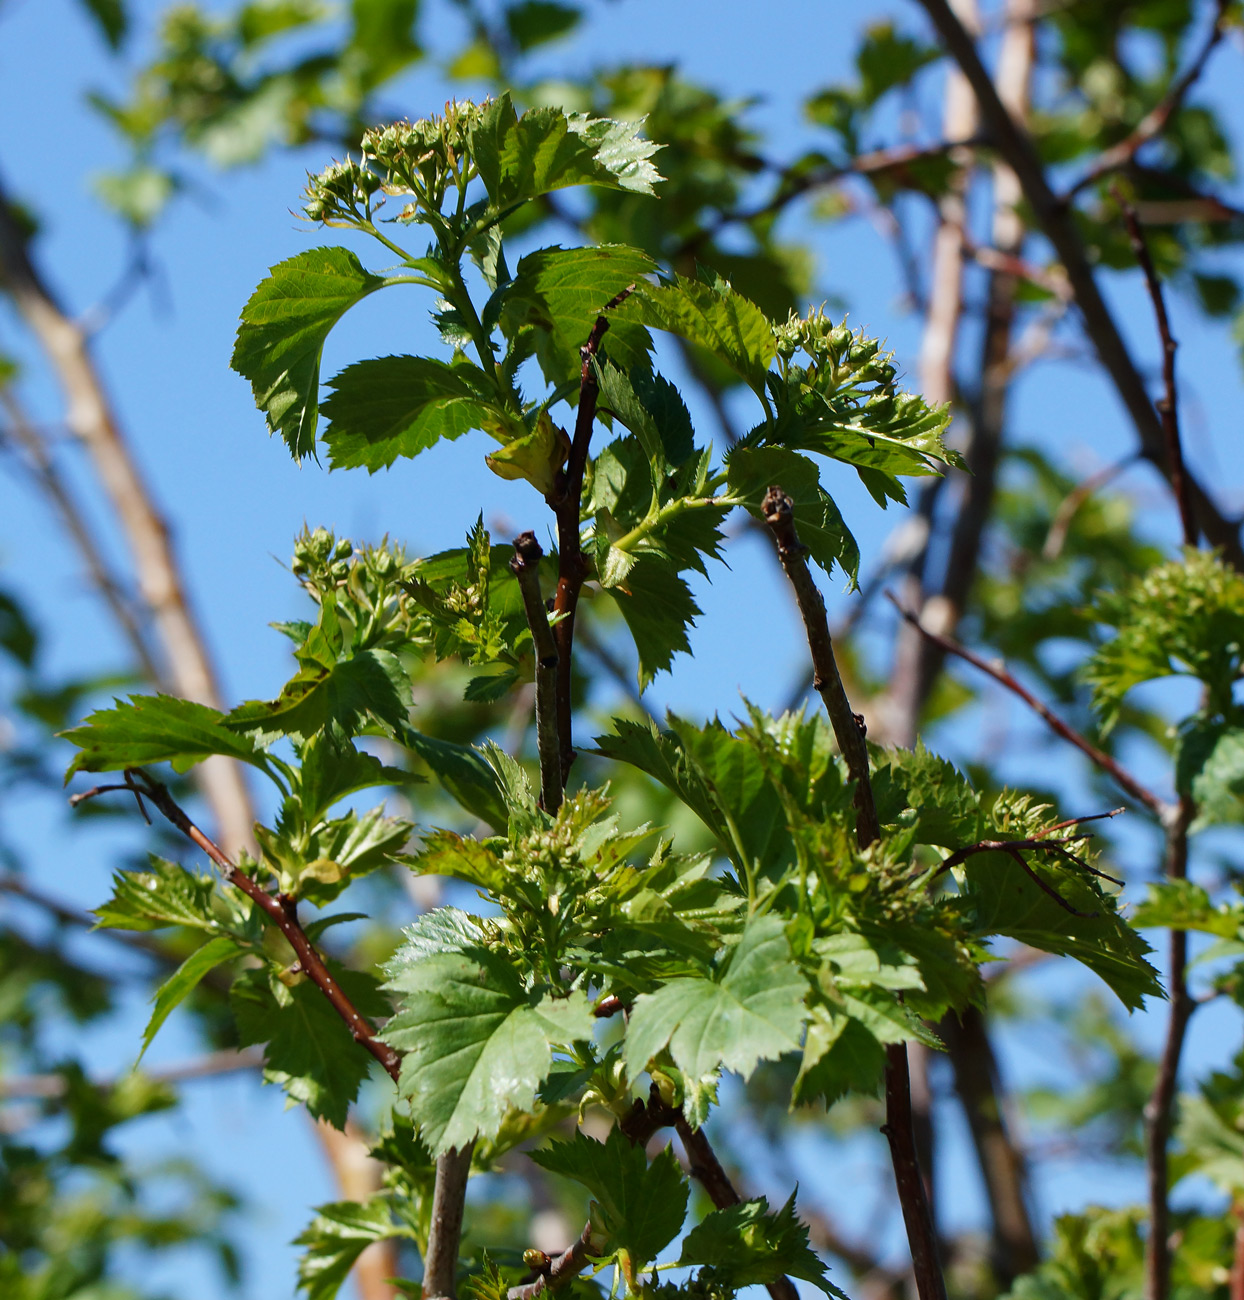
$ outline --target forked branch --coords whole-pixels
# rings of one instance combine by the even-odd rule
[[[537,749],[539,758],[541,785],[541,804],[548,813],[555,814],[561,802],[563,791],[563,776],[560,753],[557,696],[559,656],[539,583],[539,562],[544,553],[533,531],[526,531],[514,540],[515,555],[509,564],[518,581],[528,624],[532,635],[535,663]]]

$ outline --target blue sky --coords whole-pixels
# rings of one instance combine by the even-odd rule
[[[481,507],[501,537],[545,522],[544,505],[526,485],[505,483],[484,471],[480,437],[467,437],[375,477],[292,464],[282,444],[268,439],[245,383],[227,368],[238,311],[269,265],[326,238],[292,217],[306,172],[328,161],[319,151],[303,151],[223,176],[192,163],[196,191],[177,203],[152,242],[159,274],[99,337],[98,356],[137,456],[169,520],[230,699],[273,696],[289,672],[286,642],[266,624],[301,613],[300,593],[282,566],[304,521],[369,541],[388,531],[418,554],[457,545]],[[82,312],[108,294],[126,260],[125,237],[89,194],[89,177],[121,159],[112,135],[83,102],[87,87],[122,85],[124,76],[70,0],[8,0],[0,9],[0,172],[10,192],[35,208],[46,225],[40,258],[71,311]],[[809,92],[848,74],[854,30],[872,16],[891,12],[914,24],[914,6],[788,0],[763,21],[740,0],[614,0],[590,4],[581,36],[540,56],[548,76],[579,73],[606,59],[678,62],[687,75],[741,98],[758,97],[751,118],[781,156],[793,156],[813,139],[798,110]],[[133,1140],[146,1151],[174,1142],[192,1146],[260,1208],[246,1235],[256,1247],[247,1296],[291,1295],[292,1252],[268,1248],[303,1228],[307,1205],[333,1193],[300,1117],[283,1114],[280,1094],[241,1077],[191,1089],[178,1117],[149,1121]],[[802,634],[771,558],[753,533],[732,547],[726,569],[696,590],[704,614],[686,656],[652,690],[653,703],[695,713],[735,710],[740,693],[769,708],[781,707],[804,661]],[[50,673],[72,675],[124,663],[125,652],[41,501],[19,477],[0,474],[0,581],[26,598],[48,637]],[[1244,511],[1239,434],[1240,367],[1233,346],[1175,294],[1171,305],[1180,351],[1188,457],[1230,510]],[[1131,449],[1134,437],[1113,395],[1092,366],[1037,366],[1016,385],[1014,427],[1086,473]],[[888,337],[911,375],[920,322],[899,310],[902,292],[889,251],[867,220],[858,218],[815,233],[818,295],[845,300],[853,322]],[[41,805],[4,818],[47,890],[90,907],[104,898],[115,849],[136,849],[142,836],[131,828],[67,842],[60,808]],[[324,371],[379,351],[438,351],[423,302],[392,293],[363,304],[329,342]],[[1045,1215],[1094,1199],[1139,1196],[1138,1184],[1106,1169],[1068,1168],[1045,1175],[1038,1193]],[[1138,356],[1155,366],[1158,354],[1149,307],[1135,278],[1112,276],[1106,282]],[[831,485],[867,556],[874,556],[899,514],[880,515],[848,474]],[[136,1002],[88,1044],[101,1073],[132,1061],[144,1008]],[[54,427],[60,402],[10,319],[0,312],[0,350],[29,363],[25,398]],[[412,117],[435,109],[452,93],[431,63],[405,80],[395,98]],[[1173,540],[1173,517],[1154,477],[1139,469],[1124,480],[1151,512],[1155,537]],[[1215,1011],[1195,1023],[1192,1059],[1208,1060],[1216,1042],[1238,1040],[1238,1024]],[[1237,141],[1244,113],[1226,53],[1205,81],[1205,96],[1230,105]],[[195,1049],[173,1018],[151,1051],[154,1063],[183,1059]],[[1017,779],[1049,763],[1025,738],[1039,734],[1029,721],[1016,718]],[[186,1300],[217,1294],[211,1275],[179,1273],[168,1282]],[[1045,1065],[1039,1048],[1010,1043],[1011,1067],[1031,1080]],[[75,482],[105,532],[109,517],[88,476],[74,470]],[[133,4],[139,32],[132,54],[141,57],[158,3]],[[455,20],[442,3],[433,46],[451,48]],[[961,1140],[952,1144],[946,1178],[967,1178]],[[945,742],[970,754],[978,739],[960,732]],[[837,608],[847,598],[840,582],[829,595]],[[959,1201],[970,1216],[980,1209],[970,1194]],[[102,948],[83,942],[96,962]]]

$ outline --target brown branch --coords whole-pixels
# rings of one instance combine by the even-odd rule
[[[45,443],[19,403],[10,386],[0,387],[0,403],[8,417],[12,439],[24,452],[27,470],[57,512],[66,531],[83,559],[93,584],[105,601],[146,676],[153,681],[159,681],[159,670],[127,594],[109,568],[102,548],[93,534],[84,512],[80,509],[65,478],[61,475]]]
[[[780,487],[771,486],[762,502],[762,512],[775,540],[781,564],[792,586],[804,624],[815,674],[813,684],[824,701],[838,745],[853,783],[857,841],[863,849],[881,837],[872,793],[868,755],[862,720],[850,707],[837,665],[823,599],[804,558],[805,550],[795,531],[793,501]]]
[[[1161,420],[1165,441],[1170,484],[1177,503],[1185,545],[1193,548],[1197,543],[1197,528],[1188,495],[1179,425],[1175,360],[1177,345],[1172,333],[1161,284],[1135,210],[1115,186],[1114,196],[1123,214],[1133,252],[1144,276],[1153,307],[1163,351],[1163,375],[1164,395],[1155,404]]]
[[[539,563],[544,554],[533,531],[526,531],[513,541],[515,553],[509,567],[517,578],[533,643],[535,659],[535,703],[537,742],[541,781],[541,803],[546,812],[555,815],[561,803],[563,791],[563,774],[559,747],[557,694],[559,657],[539,583]]]
[[[1064,195],[1064,201],[1069,201],[1100,178],[1127,165],[1142,147],[1162,132],[1173,115],[1178,111],[1187,95],[1202,74],[1212,53],[1224,35],[1229,0],[1217,0],[1217,11],[1214,23],[1202,47],[1184,73],[1172,83],[1163,97],[1124,138],[1102,152],[1092,166]]]
[[[721,1164],[703,1128],[692,1129],[680,1111],[675,1122],[675,1129],[684,1148],[692,1175],[702,1184],[716,1208],[723,1209],[740,1204],[742,1199]],[[765,1286],[773,1300],[798,1300],[798,1292],[789,1278],[784,1276]]]
[[[859,848],[866,849],[881,837],[871,786],[868,755],[861,720],[851,709],[836,663],[823,599],[811,575],[795,530],[792,499],[778,487],[771,486],[762,502],[762,512],[774,536],[781,564],[794,590],[803,621],[815,672],[814,684],[824,700],[838,744],[855,787],[856,837]],[[886,1121],[883,1131],[888,1139],[920,1300],[945,1300],[946,1290],[938,1258],[936,1235],[918,1159],[911,1106],[911,1089],[906,1044],[897,1042],[886,1047]]]
[[[909,1070],[905,1043],[893,1043],[886,1046],[885,1094],[887,1119],[881,1130],[888,1143],[920,1300],[946,1300],[946,1291],[938,1256],[936,1238],[912,1134],[912,1123]]]
[[[1052,191],[1031,137],[1008,111],[978,53],[974,41],[945,0],[919,0],[947,48],[969,80],[979,102],[984,123],[994,144],[1016,175],[1040,229],[1050,241],[1064,267],[1088,335],[1135,426],[1144,456],[1169,475],[1162,427],[1143,380],[1130,357],[1125,342],[1097,284],[1094,271],[1066,203]],[[1193,478],[1188,478],[1189,495],[1200,530],[1237,568],[1244,569],[1244,552],[1236,522],[1226,519]]]
[[[1188,1026],[1195,1004],[1186,987],[1187,933],[1176,928],[1170,931],[1167,986],[1170,1003],[1167,1030],[1155,1084],[1144,1110],[1146,1137],[1146,1167],[1150,1222],[1146,1245],[1145,1276],[1145,1300],[1168,1300],[1171,1266],[1168,1147],[1171,1134],[1180,1063]],[[1191,800],[1184,795],[1164,821],[1166,836],[1164,875],[1171,880],[1186,880],[1188,863],[1188,829],[1196,810]]]
[[[1048,562],[1056,560],[1061,554],[1070,530],[1071,523],[1081,506],[1133,463],[1137,457],[1134,453],[1102,467],[1079,484],[1062,500],[1054,514],[1044,543],[1041,550],[1041,558]]]
[[[422,1287],[423,1300],[452,1299],[456,1294],[456,1276],[459,1247],[461,1239],[466,1187],[469,1176],[474,1142],[462,1148],[450,1150],[437,1157],[430,1227]]]
[[[102,787],[75,797],[76,803],[95,794],[125,788],[150,801],[166,819],[198,846],[220,870],[224,881],[247,895],[281,931],[298,958],[299,968],[320,990],[346,1025],[354,1039],[378,1061],[396,1083],[400,1074],[400,1054],[377,1038],[374,1026],[358,1010],[331,974],[299,923],[295,899],[285,894],[273,895],[235,865],[219,846],[196,825],[176,802],[164,785],[140,769],[128,769],[125,787]]]
[[[553,490],[545,499],[556,516],[559,573],[553,608],[557,619],[553,631],[558,653],[556,698],[561,778],[563,789],[575,756],[571,723],[573,705],[571,683],[574,627],[578,598],[589,569],[580,544],[580,518],[583,482],[594,424],[599,387],[595,372],[595,358],[609,323],[605,313],[623,302],[636,286],[630,285],[605,304],[580,352],[581,361],[579,401],[574,433],[565,467],[558,472]]]
[[[1160,819],[1166,818],[1168,805],[1145,787],[1113,758],[1073,729],[1023,686],[999,663],[991,663],[951,638],[942,636],[923,626],[915,614],[904,608],[892,594],[887,591],[887,595],[903,618],[919,630],[922,635],[941,647],[945,652],[963,659],[1005,687],[1022,700],[1058,735],[1081,751],[1097,766],[1111,776],[1123,791],[1141,803]]]
[[[219,707],[220,690],[204,637],[191,610],[166,523],[161,516],[127,444],[94,361],[86,331],[63,311],[29,254],[28,237],[15,218],[6,191],[0,185],[0,283],[43,350],[60,383],[66,403],[65,423],[86,449],[128,541],[140,593],[151,612],[164,663],[159,684],[186,698]],[[239,766],[228,759],[211,759],[196,774],[224,839],[233,846],[250,843],[252,818],[249,796]]]

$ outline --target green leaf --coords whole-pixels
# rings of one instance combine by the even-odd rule
[[[225,715],[206,705],[165,695],[131,696],[128,701],[114,700],[114,708],[93,712],[78,726],[60,734],[80,749],[66,772],[66,783],[77,771],[115,771],[168,761],[181,773],[211,755],[224,755],[264,768],[263,752],[251,738],[237,734],[227,724]]]
[[[800,1068],[792,1089],[792,1104],[808,1105],[820,1100],[828,1107],[848,1093],[877,1095],[886,1063],[885,1049],[875,1036],[858,1020],[817,1004],[811,1011]]]
[[[668,729],[662,731],[654,725],[614,719],[615,734],[597,737],[596,744],[604,756],[636,766],[669,788],[705,823],[736,867],[745,873],[754,866],[762,872],[776,871],[794,859],[785,811],[756,748],[743,737],[733,736],[716,718],[700,728],[672,714],[667,715]]]
[[[128,15],[123,0],[81,0],[84,9],[90,14],[110,48],[114,50],[118,50],[127,33],[129,25]]]
[[[290,1098],[306,1105],[310,1113],[340,1129],[374,1058],[353,1039],[346,1025],[317,986],[305,977],[288,986],[264,969],[246,971],[234,981],[230,995],[240,1046],[265,1045],[264,1081],[279,1083]],[[373,977],[329,963],[330,973],[364,1017],[385,1017],[392,1011]]]
[[[265,738],[293,734],[308,740],[329,725],[346,735],[354,735],[374,721],[391,731],[404,724],[413,702],[408,674],[395,654],[385,649],[363,649],[325,668],[312,664],[306,667],[289,682],[275,701],[247,701],[228,714],[228,725],[237,732]]]
[[[670,669],[675,652],[691,653],[686,631],[700,611],[687,584],[669,565],[652,558],[640,558],[629,570],[624,580],[609,589],[633,637],[639,657],[639,681],[641,689],[645,688],[659,672]]]
[[[786,1276],[809,1281],[827,1294],[846,1300],[845,1294],[827,1280],[825,1267],[810,1246],[807,1229],[797,1218],[793,1193],[780,1212],[769,1214],[767,1204],[761,1197],[712,1212],[685,1237],[678,1266],[706,1265],[712,1267],[714,1280],[732,1291],[754,1284],[765,1285]]]
[[[244,307],[231,361],[232,368],[251,382],[256,405],[265,412],[270,430],[281,434],[296,460],[315,453],[320,359],[326,337],[345,311],[385,284],[385,278],[367,272],[353,253],[340,247],[324,247],[306,251],[272,267]]]
[[[460,953],[481,947],[484,936],[477,919],[455,907],[445,906],[427,912],[402,930],[403,940],[399,953],[402,963],[413,963],[444,953]]]
[[[1244,902],[1227,902],[1215,907],[1205,888],[1186,879],[1150,883],[1148,897],[1135,910],[1131,918],[1133,925],[1139,928],[1164,928],[1204,932],[1225,939],[1239,939],[1244,929]]]
[[[571,32],[580,23],[581,13],[575,8],[548,0],[523,0],[518,4],[506,9],[505,20],[511,38],[519,50],[524,52],[537,46],[557,39]]]
[[[843,520],[833,499],[821,486],[817,465],[802,454],[775,447],[755,448],[738,446],[729,454],[726,464],[731,494],[741,502],[753,517],[763,522],[762,500],[771,484],[780,487],[793,499],[796,529],[800,541],[817,564],[830,574],[836,561],[854,585],[857,581],[860,558],[857,543]]]
[[[703,348],[737,374],[758,394],[764,394],[766,371],[777,353],[772,325],[756,305],[732,289],[728,282],[717,277],[712,285],[678,276],[658,286],[643,284],[613,312],[614,317],[665,330]]]
[[[602,310],[619,292],[651,275],[657,266],[648,254],[623,244],[565,249],[556,246],[532,252],[520,260],[515,278],[502,294],[501,326],[511,339],[522,329],[534,327],[536,352],[547,381],[557,385],[578,376],[581,366],[580,348],[585,344]],[[646,365],[652,341],[642,326],[620,321],[615,325],[615,313],[609,313],[610,327],[604,338],[603,349],[627,368]]]
[[[177,925],[208,931],[218,928],[212,913],[212,902],[215,884],[211,877],[190,872],[180,865],[153,855],[150,859],[151,871],[123,871],[113,874],[113,897],[94,912],[99,927],[146,931]]]
[[[509,816],[498,775],[477,749],[433,737],[406,726],[397,731],[400,741],[426,763],[446,790],[467,812],[485,822],[496,831],[505,832]]]
[[[298,773],[298,807],[304,822],[311,826],[335,803],[353,793],[379,786],[402,787],[422,782],[424,778],[407,770],[387,765],[374,755],[356,748],[340,730],[330,726],[311,738],[302,748]]]
[[[663,468],[681,466],[694,452],[694,434],[689,413],[676,387],[663,377],[650,371],[645,365],[626,373],[606,362],[596,367],[599,384],[598,410],[614,417],[636,435],[647,459]]]
[[[372,1242],[412,1235],[408,1227],[394,1221],[388,1195],[382,1194],[365,1201],[344,1201],[316,1206],[316,1216],[304,1231],[295,1239],[294,1244],[306,1248],[299,1261],[298,1272],[299,1286],[306,1291],[310,1300],[333,1300],[359,1256]]]
[[[660,147],[640,137],[640,123],[625,123],[573,114],[568,116],[556,108],[534,108],[518,118],[508,91],[486,107],[472,133],[470,149],[494,210],[508,210],[524,201],[567,186],[594,185],[649,194],[660,175],[648,160]]]
[[[210,970],[241,953],[243,949],[231,937],[222,935],[209,940],[188,957],[168,979],[162,983],[153,996],[153,1009],[143,1035],[142,1048],[139,1055],[140,1060],[169,1014],[188,996]]]
[[[1244,1191],[1244,1137],[1237,1124],[1230,1123],[1221,1116],[1206,1098],[1193,1094],[1184,1094],[1179,1100],[1179,1119],[1175,1137],[1188,1154],[1195,1171],[1210,1180],[1221,1190],[1234,1197]]]
[[[495,391],[481,369],[467,362],[451,365],[427,357],[388,356],[352,364],[330,381],[331,392],[322,405],[329,422],[323,434],[333,469],[364,467],[371,473],[390,466],[399,457],[412,458],[444,439],[453,440],[473,429],[486,429],[505,423],[508,417],[494,408]]]
[[[567,1177],[585,1187],[594,1200],[592,1221],[609,1239],[606,1251],[625,1250],[634,1273],[655,1259],[680,1231],[687,1209],[689,1188],[671,1148],[666,1146],[649,1165],[642,1145],[634,1145],[615,1126],[602,1144],[577,1131],[572,1141],[556,1143],[531,1153],[531,1159],[544,1170]]]
[[[973,909],[976,928],[981,935],[1003,935],[1043,951],[1074,957],[1100,976],[1130,1010],[1141,1008],[1145,997],[1164,997],[1156,970],[1144,959],[1151,947],[1118,915],[1113,900],[1097,889],[1079,867],[1034,853],[1026,855],[1030,867],[1053,890],[1084,915],[1072,915],[1045,892],[1008,855],[987,852],[973,857],[963,865],[964,895]]]
[[[1181,793],[1190,795],[1196,807],[1196,817],[1189,830],[1196,832],[1209,826],[1237,824],[1244,820],[1244,727],[1198,715],[1181,726],[1176,754],[1176,786]]]
[[[566,998],[554,998],[543,990],[529,990],[502,954],[476,948],[407,961],[401,949],[387,968],[391,978],[385,987],[398,994],[399,1011],[385,1026],[383,1040],[405,1053],[399,1091],[410,1099],[412,1114],[435,1153],[465,1145],[477,1137],[496,1138],[509,1108],[530,1112],[538,1089],[550,1070],[553,1048],[591,1037],[594,1024],[589,1001],[581,990]]]
[[[773,1059],[798,1049],[805,1021],[804,1000],[808,985],[793,961],[781,918],[766,916],[749,921],[738,943],[711,978],[682,978],[669,981],[654,993],[641,995],[636,1001],[627,1029],[625,1059],[630,1077],[635,1079],[667,1044],[676,1065],[692,1078],[701,1079],[724,1067],[748,1078],[760,1059]]]

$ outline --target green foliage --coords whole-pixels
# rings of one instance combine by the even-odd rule
[[[306,1248],[300,1260],[298,1281],[310,1300],[333,1300],[360,1254],[372,1243],[412,1234],[407,1226],[395,1221],[389,1196],[381,1195],[364,1202],[344,1201],[317,1206],[315,1218],[295,1240],[295,1244]]]

